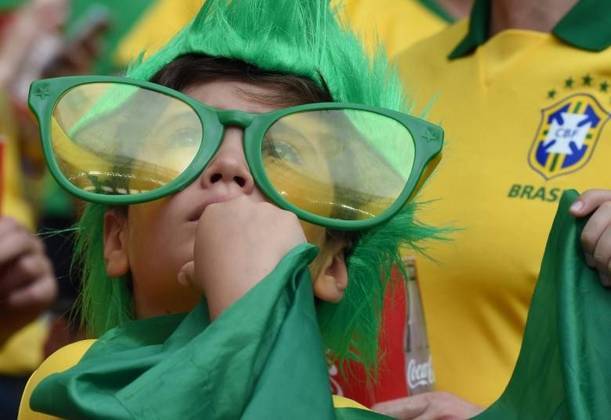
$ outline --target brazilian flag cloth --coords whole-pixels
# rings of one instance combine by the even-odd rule
[[[324,350],[316,317],[311,280],[307,266],[318,253],[315,247],[304,243],[285,256],[273,272],[211,323],[204,302],[188,314],[166,316],[131,322],[109,331],[96,341],[76,366],[64,372],[49,376],[34,390],[30,403],[33,409],[65,418],[110,419],[308,419],[369,419],[385,417],[369,411],[348,408],[334,409],[332,401]]]
[[[586,220],[576,220],[569,215],[569,208],[579,195],[573,190],[564,193],[548,240],[539,278],[529,312],[521,351],[513,374],[507,388],[499,400],[477,418],[478,420],[541,419],[604,419],[611,417],[611,291],[601,286],[596,272],[586,265],[579,237]]]
[[[307,267],[316,255],[316,249],[309,245],[301,245],[290,252],[268,276],[211,324],[204,302],[187,315],[176,315],[132,322],[109,331],[96,342],[74,368],[47,377],[35,390],[31,399],[31,408],[65,418],[114,419],[143,418],[149,419],[186,418],[227,419],[232,418],[269,419],[370,419],[382,417],[372,412],[350,408],[333,409],[324,352],[316,319],[311,283]],[[514,373],[506,391],[497,402],[480,415],[477,419],[606,419],[611,405],[611,293],[601,286],[595,273],[585,265],[579,240],[583,221],[575,221],[567,210],[577,196],[574,191],[564,195],[550,236],[527,323],[524,341]]]

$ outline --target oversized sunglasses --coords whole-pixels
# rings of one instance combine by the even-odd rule
[[[213,159],[222,142],[226,126],[243,128],[243,144],[246,161],[255,182],[269,200],[306,221],[334,229],[351,230],[368,228],[386,220],[398,212],[422,180],[424,171],[439,153],[443,142],[443,129],[421,119],[391,110],[350,103],[314,103],[280,109],[260,114],[212,108],[180,92],[157,84],[120,77],[94,76],[80,76],[39,80],[30,85],[29,104],[39,122],[43,149],[50,171],[62,187],[83,200],[110,205],[129,205],[158,199],[180,191],[193,182]]]

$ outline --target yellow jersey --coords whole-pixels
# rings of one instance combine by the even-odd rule
[[[433,244],[427,251],[436,261],[422,258],[417,262],[438,390],[452,392],[476,404],[489,405],[500,395],[510,378],[519,350],[528,310],[548,234],[562,190],[570,189],[610,188],[611,126],[609,119],[611,108],[611,31],[600,23],[611,16],[610,2],[580,2],[556,27],[553,34],[522,30],[505,30],[490,38],[487,33],[486,1],[477,1],[470,20],[458,23],[408,49],[397,60],[405,86],[420,107],[431,105],[429,119],[444,126],[447,140],[443,159],[419,199],[429,203],[420,213],[424,221],[436,225],[452,225],[459,228],[450,242]],[[589,18],[587,24],[576,18],[576,11]]]
[[[392,57],[414,43],[439,31],[447,26],[451,18],[438,7],[426,5],[432,1],[404,0],[334,0],[334,4],[340,7],[340,19],[352,27],[355,32],[364,40],[366,46],[371,50],[379,44],[384,46],[389,56]],[[159,0],[145,14],[140,21],[136,24],[117,48],[115,60],[120,66],[125,66],[145,50],[147,54],[153,53],[164,45],[197,14],[205,0],[185,0],[178,2],[174,0]]]

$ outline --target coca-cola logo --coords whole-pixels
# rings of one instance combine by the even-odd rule
[[[419,363],[414,359],[409,360],[408,365],[407,379],[409,388],[412,389],[422,386],[433,384],[435,381],[433,370],[432,368],[431,357],[429,357],[428,360],[422,363]]]

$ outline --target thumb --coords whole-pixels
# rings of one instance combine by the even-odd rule
[[[598,208],[602,204],[607,201],[611,201],[611,190],[593,189],[585,192],[570,206],[570,213],[576,217],[583,217],[588,215]]]
[[[192,284],[192,280],[194,276],[194,261],[189,261],[181,267],[177,275],[177,282],[182,286],[187,287]]]

